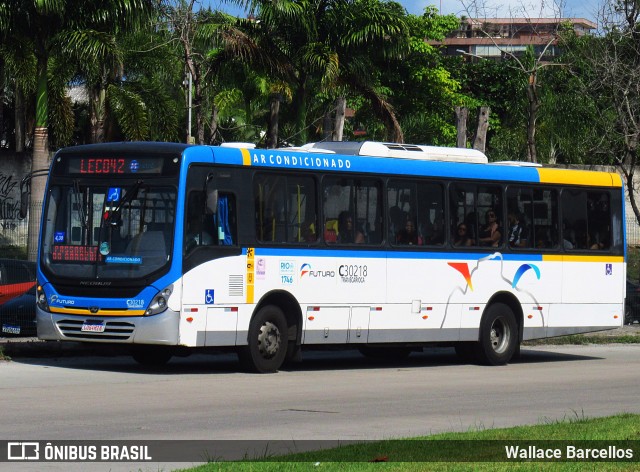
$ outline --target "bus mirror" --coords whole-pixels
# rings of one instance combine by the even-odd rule
[[[214,214],[217,212],[218,198],[218,190],[207,190],[206,199],[206,210],[207,214]]]
[[[25,219],[27,215],[28,211],[29,203],[29,192],[25,191],[21,193],[21,198],[19,211],[19,215],[20,219]]]

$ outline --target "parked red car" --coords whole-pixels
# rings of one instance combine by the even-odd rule
[[[35,263],[29,261],[12,259],[0,259],[0,306],[14,298],[23,294],[35,285]]]
[[[35,286],[36,282],[35,271],[35,263],[23,260],[7,259],[0,259],[0,336],[15,335],[32,335],[35,331]]]

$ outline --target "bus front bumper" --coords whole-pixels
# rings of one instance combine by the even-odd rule
[[[177,345],[179,337],[179,323],[180,313],[172,310],[167,310],[157,315],[128,317],[114,316],[84,316],[49,313],[37,308],[36,313],[37,334],[39,339],[48,340],[117,343],[132,343],[170,345]]]

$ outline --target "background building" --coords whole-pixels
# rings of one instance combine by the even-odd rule
[[[522,54],[529,46],[533,47],[535,55],[539,56],[548,45],[545,55],[551,58],[559,54],[558,47],[555,41],[558,31],[565,25],[571,27],[579,35],[587,34],[596,29],[597,25],[591,21],[580,18],[492,18],[485,19],[472,18],[461,18],[460,28],[452,33],[443,41],[429,41],[430,45],[442,46],[443,55],[466,55],[479,56],[484,58],[501,59],[505,53]]]

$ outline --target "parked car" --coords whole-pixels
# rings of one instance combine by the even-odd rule
[[[0,259],[0,306],[14,298],[23,294],[36,284],[35,271],[35,263],[30,261],[14,259]]]
[[[10,335],[31,336],[36,334],[35,326],[35,312],[36,290],[35,263],[29,261],[13,259],[0,259],[0,336],[5,337]]]
[[[36,336],[36,288],[34,284],[27,292],[1,305],[0,306],[0,337],[15,336]]]
[[[640,285],[627,279],[627,284],[625,304],[625,317],[624,324],[640,323]]]

